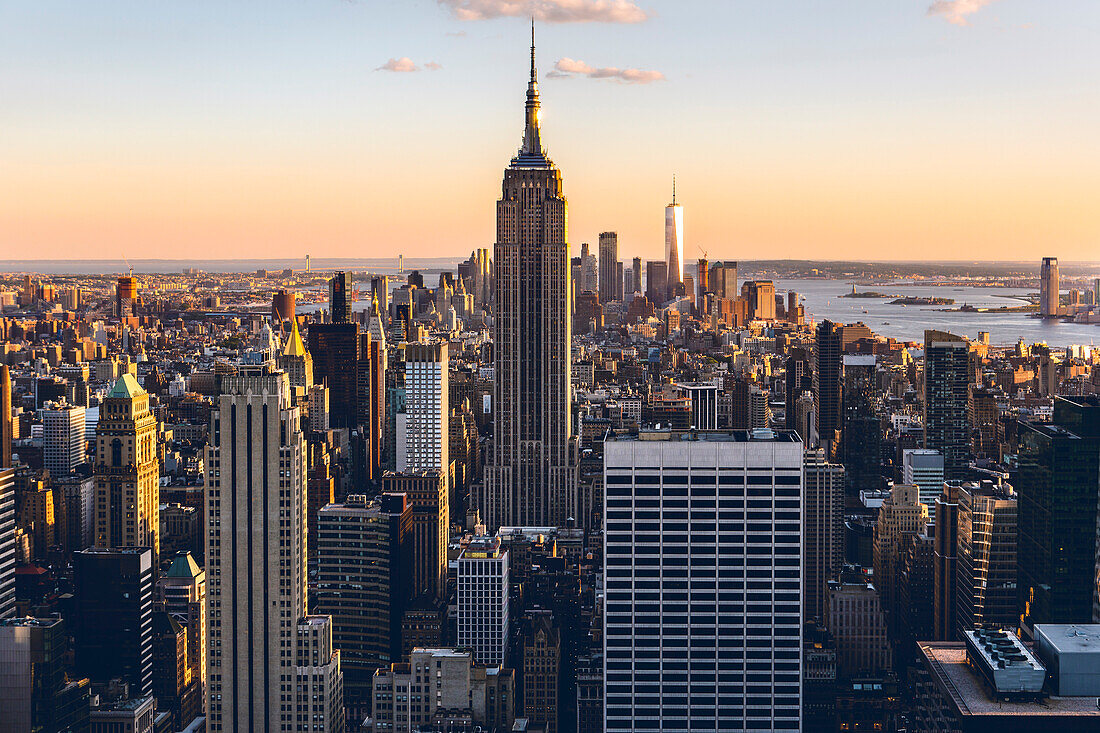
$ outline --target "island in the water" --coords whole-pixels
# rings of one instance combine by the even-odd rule
[[[955,299],[936,297],[904,296],[906,297],[900,297],[890,302],[890,304],[903,305],[954,305]]]

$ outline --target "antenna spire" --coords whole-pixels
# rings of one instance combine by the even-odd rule
[[[676,177],[673,173],[672,182],[672,205],[676,205]]]
[[[532,82],[537,81],[537,75],[535,59],[535,19],[533,15],[531,17],[531,53],[530,76]]]

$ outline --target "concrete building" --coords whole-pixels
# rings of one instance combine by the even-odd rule
[[[561,666],[561,642],[560,635],[549,612],[542,612],[525,619],[521,633],[522,653],[522,713],[531,723],[544,726],[546,733],[557,733],[560,704],[558,684]]]
[[[187,657],[192,683],[197,682],[200,712],[206,713],[207,657],[206,574],[197,564],[190,552],[183,551],[177,554],[167,572],[158,579],[156,589],[157,600],[162,608],[186,631]],[[180,721],[184,724],[190,721]]]
[[[606,601],[604,627],[606,730],[779,730],[800,728],[802,591],[800,527],[804,448],[796,433],[758,430],[694,432],[643,431],[636,439],[610,439],[604,445]],[[754,508],[746,524],[745,502]],[[753,676],[744,677],[747,663],[752,663]]]
[[[450,526],[449,517],[448,486],[442,471],[436,470],[424,470],[413,473],[384,473],[383,478],[383,491],[388,494],[405,494],[413,514],[411,597],[427,594],[434,598],[441,598],[445,595],[447,571],[447,550]]]
[[[286,343],[278,359],[279,368],[287,372],[291,388],[300,388],[307,391],[313,384],[313,363],[312,356],[306,348],[298,327],[297,319],[292,319],[291,331],[287,338]]]
[[[148,547],[152,549],[154,566],[159,559],[159,485],[160,471],[157,450],[157,421],[149,409],[149,396],[128,372],[119,378],[100,407],[96,428],[94,541],[97,547]]]
[[[509,578],[509,552],[502,548],[500,537],[477,537],[470,541],[458,558],[457,591],[457,621],[458,643],[460,647],[472,649],[475,661],[487,665],[502,665],[508,653],[510,629],[509,612],[510,591]]]
[[[446,725],[450,718],[472,729],[475,724],[486,730],[510,731],[515,720],[514,673],[511,669],[477,664],[470,652],[444,648],[417,648],[412,651],[409,662],[393,664],[376,672],[373,682],[374,700],[373,715],[369,722],[372,733],[410,733],[432,725]]]
[[[892,667],[892,654],[887,635],[886,616],[877,591],[869,576],[859,568],[850,566],[840,573],[837,579],[829,581],[826,598],[826,625],[835,640],[837,672],[838,679],[849,679],[862,674],[880,674]]]
[[[404,350],[405,376],[405,409],[397,415],[397,469],[400,474],[429,470],[440,470],[445,477],[449,470],[449,363],[447,342],[430,344],[408,343]]]
[[[929,521],[927,507],[919,502],[917,485],[898,484],[893,487],[890,495],[879,509],[874,532],[874,581],[892,629],[897,627],[897,585],[899,565],[908,537],[922,532]]]
[[[59,479],[66,477],[85,460],[85,407],[63,403],[47,403],[41,412],[43,427],[43,464],[53,477]]]
[[[208,729],[213,733],[232,730],[342,730],[343,716],[310,717],[318,711],[299,698],[299,685],[317,689],[312,679],[317,667],[327,667],[327,674],[338,675],[339,655],[324,658],[309,625],[300,630],[298,622],[306,616],[306,454],[299,409],[292,402],[288,375],[267,364],[239,366],[239,374],[224,376],[211,418],[210,438],[205,461],[207,535],[208,701]],[[300,665],[300,645],[310,648],[311,665]]]
[[[0,620],[0,731],[40,731],[81,730],[87,724],[89,697],[87,680],[68,683],[65,674],[65,657],[69,647],[68,638],[63,621],[59,618],[26,618]]]
[[[1053,257],[1043,257],[1040,275],[1040,315],[1044,317],[1053,317],[1060,314],[1060,284],[1058,258]]]
[[[345,729],[345,715],[343,693],[343,676],[341,664],[341,652],[333,646],[331,617],[322,615],[307,615],[297,621],[294,667],[295,691],[294,699],[295,707],[296,730],[326,731],[332,733],[342,733]]]
[[[601,302],[606,303],[623,300],[623,288],[622,263],[619,259],[617,232],[602,232],[599,236],[599,293]]]
[[[16,521],[15,502],[15,469],[0,467],[0,619],[9,618],[15,614]]]

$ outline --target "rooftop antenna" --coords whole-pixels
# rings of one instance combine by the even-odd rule
[[[676,177],[673,173],[672,184],[672,205],[676,205]]]

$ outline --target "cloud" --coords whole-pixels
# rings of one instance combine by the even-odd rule
[[[376,71],[403,72],[417,72],[423,70],[427,70],[432,71],[441,69],[442,65],[436,62],[427,62],[421,67],[408,57],[403,57],[399,58],[391,58],[384,64],[376,69]]]
[[[665,80],[665,76],[660,71],[631,68],[621,69],[617,67],[594,67],[580,60],[575,60],[565,57],[558,60],[549,75],[553,78],[573,78],[578,75],[594,79],[612,79],[626,83],[637,83],[641,84]]]
[[[949,23],[960,26],[969,26],[968,18],[995,0],[936,0],[928,8],[927,15],[932,16],[938,15],[944,17]]]
[[[533,17],[537,20],[554,23],[584,22],[631,23],[643,22],[649,17],[647,12],[640,8],[634,0],[437,0],[440,4],[450,9],[453,16],[461,20],[481,20],[505,17]]]

